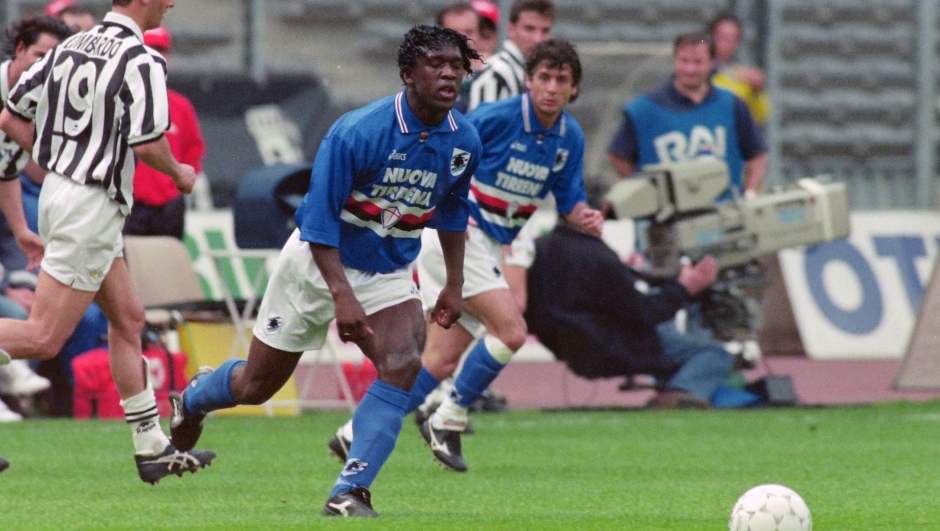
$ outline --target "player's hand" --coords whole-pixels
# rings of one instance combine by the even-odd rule
[[[174,181],[179,191],[184,194],[189,194],[193,189],[197,175],[195,172],[193,167],[187,164],[180,164],[180,172],[178,180]]]
[[[590,208],[582,208],[578,214],[578,223],[584,231],[596,237],[600,237],[602,234],[604,217],[601,211]]]
[[[429,323],[435,323],[445,329],[448,329],[455,324],[462,314],[462,288],[454,286],[446,286],[442,289],[435,306],[429,316]]]
[[[366,340],[370,340],[374,334],[373,330],[369,326],[366,321],[366,315],[360,303],[355,297],[350,296],[348,297],[341,297],[335,301],[335,317],[340,339],[344,342],[348,342],[359,343]]]
[[[696,263],[684,265],[679,274],[678,282],[686,288],[690,295],[694,296],[712,284],[716,280],[718,273],[718,267],[715,258],[711,256],[706,256]]]
[[[624,264],[633,269],[637,271],[644,271],[646,267],[646,261],[645,256],[641,253],[634,251],[627,256],[624,260]]]
[[[36,233],[26,230],[15,236],[16,244],[28,259],[27,270],[34,270],[39,266],[44,255],[44,245],[41,239]]]

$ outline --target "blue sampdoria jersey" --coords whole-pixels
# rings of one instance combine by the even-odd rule
[[[468,193],[470,178],[480,161],[482,149],[478,133],[461,114],[451,111],[440,125],[432,127],[422,124],[411,111],[403,92],[379,100],[342,116],[331,128],[320,144],[314,161],[309,189],[295,215],[295,219],[303,241],[337,247],[343,264],[351,268],[382,273],[405,267],[415,259],[420,249],[420,231],[426,226],[441,230],[464,231],[469,214]]]
[[[477,129],[484,144],[482,160],[471,181],[470,206],[471,216],[485,233],[504,244],[510,243],[537,208],[536,200],[543,198],[550,192],[554,193],[559,213],[570,213],[577,202],[586,202],[583,180],[584,135],[578,122],[564,111],[551,129],[546,130],[538,120],[529,98],[529,93],[516,97],[485,105],[470,113],[467,118]]]

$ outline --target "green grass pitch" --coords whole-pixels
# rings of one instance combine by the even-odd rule
[[[347,417],[341,413],[308,413],[296,418],[210,417],[200,445],[220,454],[212,466],[193,475],[167,477],[154,488],[137,479],[128,427],[123,422],[38,420],[0,426],[0,453],[13,463],[0,477],[0,530],[193,530],[197,529],[242,530],[298,529],[595,530],[691,531],[727,529],[728,514],[739,494],[761,483],[783,483],[800,493],[811,508],[816,531],[939,530],[940,522],[940,402],[883,404],[863,407],[661,412],[637,411],[514,412],[473,416],[477,435],[464,437],[464,452],[471,469],[463,475],[442,470],[433,461],[408,416],[398,446],[371,490],[380,520],[329,519],[319,514],[340,466],[326,451],[326,441]]]

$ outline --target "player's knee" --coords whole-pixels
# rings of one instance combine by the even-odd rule
[[[524,321],[520,321],[519,323],[515,323],[511,326],[504,330],[502,330],[495,336],[507,347],[514,352],[518,351],[525,343],[527,336],[527,328]]]
[[[377,375],[379,379],[401,389],[410,389],[414,382],[421,368],[421,357],[409,351],[408,353],[399,353],[387,356],[384,360],[376,364],[377,371]]]
[[[56,334],[51,331],[40,331],[33,341],[33,350],[31,358],[42,361],[47,361],[56,357],[64,345],[64,341],[59,338]]]
[[[146,315],[142,306],[130,310],[122,314],[120,318],[109,322],[114,332],[125,338],[129,341],[140,337],[146,322]]]

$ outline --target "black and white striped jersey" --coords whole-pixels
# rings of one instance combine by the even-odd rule
[[[111,12],[105,17],[102,24],[66,39],[23,74],[12,91],[6,106],[14,114],[36,123],[36,140],[32,155],[40,166],[84,184],[102,186],[127,215],[133,202],[133,182],[136,160],[131,147],[158,140],[169,127],[165,61],[158,53],[143,45],[142,32],[131,18]]]
[[[491,57],[482,71],[474,77],[470,85],[467,112],[471,111],[482,103],[498,101],[519,95],[525,91],[525,62],[522,54],[518,47],[507,39],[503,44],[501,50]]]
[[[11,180],[18,177],[18,175],[24,168],[29,158],[29,154],[11,138],[0,129],[0,180]],[[5,102],[9,95],[10,90],[9,75],[9,68],[12,61],[11,59],[0,64],[0,101]]]

